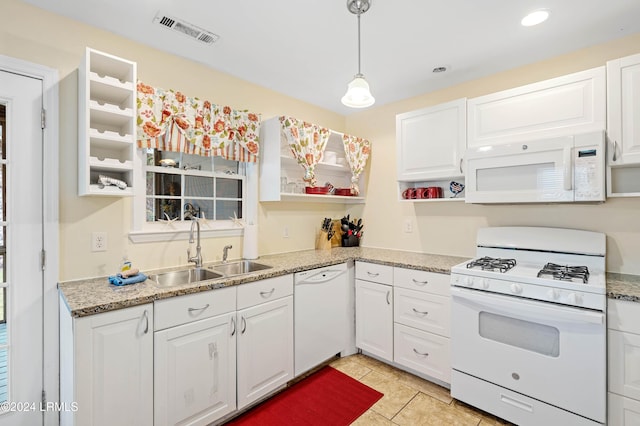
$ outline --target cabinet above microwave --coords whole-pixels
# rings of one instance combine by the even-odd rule
[[[584,134],[508,144],[490,145],[466,149],[466,193],[465,202],[470,203],[541,203],[564,202],[601,202],[605,200],[605,141],[604,130]]]

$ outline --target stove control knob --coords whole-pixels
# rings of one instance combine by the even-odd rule
[[[521,294],[523,289],[521,285],[514,283],[510,285],[510,289],[512,293],[517,294]]]
[[[483,288],[485,290],[489,288],[490,284],[489,279],[485,278],[483,280],[482,278],[481,284]]]
[[[571,304],[578,305],[582,304],[582,295],[578,293],[570,293],[567,298],[568,302]]]
[[[556,289],[550,289],[547,293],[549,299],[554,300],[558,299],[560,295],[558,290]]]
[[[464,281],[464,285],[469,287],[473,287],[474,283],[474,281],[472,277],[466,277]]]

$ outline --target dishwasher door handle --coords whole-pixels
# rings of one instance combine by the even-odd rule
[[[295,285],[307,285],[320,284],[328,282],[342,275],[347,272],[344,270],[332,270],[328,269],[328,270],[318,272],[314,274],[299,281],[296,281]]]

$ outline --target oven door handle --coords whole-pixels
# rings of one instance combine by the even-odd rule
[[[486,294],[483,292],[455,287],[451,287],[451,294],[452,297],[475,305],[482,308],[500,312],[515,318],[520,317],[525,317],[538,320],[571,322],[575,323],[604,324],[604,314],[599,312],[593,312],[579,308],[565,307],[557,305],[548,305],[544,302],[533,302],[510,296],[504,296],[497,294]]]

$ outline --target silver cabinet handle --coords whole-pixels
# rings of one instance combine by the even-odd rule
[[[269,298],[274,293],[275,289],[276,288],[272,288],[269,292],[263,291],[260,292],[260,295],[264,298]]]
[[[145,328],[143,333],[146,334],[148,333],[149,329],[149,322],[147,310],[145,309],[143,313],[143,317],[145,320]]]
[[[463,168],[463,158],[460,158],[459,165],[459,167],[460,173],[464,173]]]
[[[206,309],[210,306],[210,304],[206,304],[204,307],[198,308],[188,308],[188,312],[202,311]]]
[[[414,352],[415,353],[420,356],[427,357],[429,356],[429,353],[424,353],[420,352],[414,348],[413,350]]]
[[[617,141],[614,141],[613,152],[612,161],[617,161]]]
[[[236,328],[235,319],[236,318],[232,317],[231,320],[232,329],[231,336],[234,336],[236,332]]]
[[[390,292],[391,294],[390,290],[388,291],[387,292],[386,297],[386,301],[389,306],[390,304]]]
[[[242,327],[241,332],[241,334],[244,334],[246,330],[246,321],[244,317],[242,317],[241,320]]]
[[[367,271],[367,274],[372,277],[376,277],[379,276],[379,273],[374,273]]]
[[[422,315],[428,315],[429,312],[427,311],[419,311],[414,308],[412,308],[414,313]]]
[[[417,279],[413,279],[411,280],[415,283],[414,284],[422,286],[428,284],[428,280],[423,281],[415,280]]]

